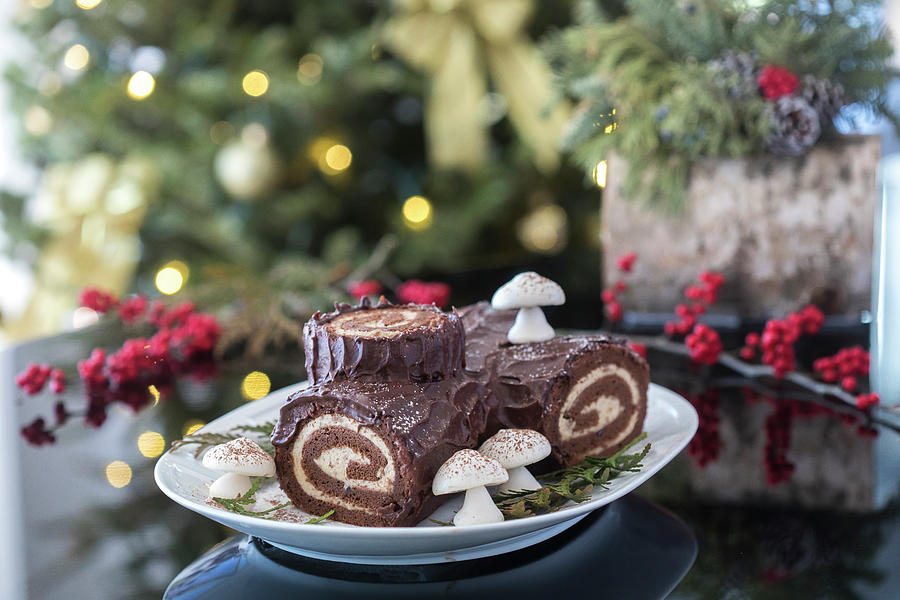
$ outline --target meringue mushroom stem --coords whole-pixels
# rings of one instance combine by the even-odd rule
[[[220,498],[233,499],[238,498],[245,494],[253,486],[249,476],[235,473],[225,473],[211,484],[209,490],[209,498]]]
[[[514,323],[508,332],[507,336],[509,341],[514,344],[545,341],[552,339],[555,335],[553,328],[549,325],[541,308],[539,307],[526,307],[519,309]]]
[[[509,477],[508,481],[502,484],[498,489],[498,493],[503,494],[512,492],[537,490],[543,487],[535,478],[525,466],[508,469]]]
[[[485,486],[476,486],[466,491],[464,504],[454,517],[453,522],[455,526],[462,526],[498,522],[502,522],[504,519],[503,513],[499,510],[488,492]]]

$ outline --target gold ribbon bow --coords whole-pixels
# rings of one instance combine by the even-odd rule
[[[425,110],[425,126],[431,160],[438,167],[474,170],[484,164],[488,145],[488,125],[483,117],[489,72],[495,87],[505,98],[510,119],[521,138],[532,150],[535,164],[543,171],[553,171],[559,164],[559,142],[569,117],[569,105],[554,102],[550,70],[537,49],[523,32],[523,27],[533,8],[533,0],[397,0],[398,14],[386,23],[384,33],[386,43],[393,51],[416,67],[431,74],[433,78]]]
[[[39,194],[34,198],[34,219],[48,230],[48,237],[35,268],[35,286],[29,304],[21,318],[9,324],[6,333],[12,340],[56,333],[75,307],[79,291],[90,284],[120,295],[128,288],[140,257],[140,244],[138,233],[149,203],[156,193],[155,173],[152,164],[140,159],[127,159],[119,163],[104,154],[92,154],[76,162],[55,164],[45,170]]]

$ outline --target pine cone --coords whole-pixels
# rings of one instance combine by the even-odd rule
[[[812,75],[803,76],[801,96],[817,111],[823,127],[831,123],[842,107],[847,104],[847,98],[843,87],[838,83],[833,83],[827,79],[819,79]]]
[[[757,77],[759,69],[755,53],[728,51],[719,58],[708,62],[708,67],[715,73],[716,81],[722,88],[726,89],[731,96],[737,98],[745,98],[757,96]]]
[[[819,114],[804,98],[797,96],[783,96],[768,105],[767,114],[773,125],[772,131],[765,143],[766,150],[775,154],[798,156],[805,154],[817,141],[821,132]]]

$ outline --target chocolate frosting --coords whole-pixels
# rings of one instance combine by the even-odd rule
[[[461,381],[453,379],[427,383],[335,381],[314,386],[293,394],[281,408],[280,417],[271,438],[275,447],[279,479],[285,491],[295,503],[302,506],[299,487],[293,475],[292,442],[300,424],[310,418],[329,413],[340,413],[374,429],[395,449],[398,468],[395,488],[391,496],[380,501],[382,521],[371,523],[358,522],[359,516],[343,515],[345,521],[388,526],[412,525],[442,502],[431,494],[431,482],[439,466],[458,449],[475,447],[485,426],[485,410],[482,400],[486,393],[482,384],[472,380]]]
[[[414,382],[436,381],[453,377],[462,372],[465,343],[465,334],[459,318],[455,312],[445,313],[433,305],[393,305],[383,299],[373,307],[366,298],[356,307],[345,304],[336,304],[334,312],[325,314],[317,313],[303,326],[303,338],[308,379],[312,385],[334,380],[350,379],[364,381],[391,381],[406,380]]]

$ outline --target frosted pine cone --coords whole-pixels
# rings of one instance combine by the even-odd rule
[[[817,111],[823,127],[831,123],[840,110],[847,102],[846,95],[843,87],[838,83],[833,83],[827,79],[819,79],[812,75],[805,75],[802,80],[802,89],[800,95]]]
[[[715,74],[717,83],[723,88],[727,90],[732,97],[739,98],[753,97],[758,95],[756,82],[759,69],[755,55],[752,53],[727,50],[720,58],[709,61],[708,66]]]
[[[783,96],[768,105],[767,113],[773,125],[772,131],[765,143],[766,150],[775,154],[798,156],[805,154],[817,141],[821,132],[819,114],[804,98],[797,96]]]

